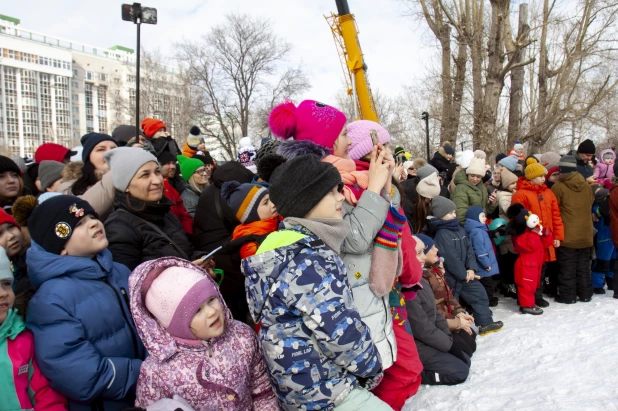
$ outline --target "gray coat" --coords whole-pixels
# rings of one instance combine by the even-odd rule
[[[355,305],[359,312],[364,323],[369,327],[373,341],[377,347],[382,360],[383,368],[386,369],[394,363],[397,355],[397,349],[392,324],[392,317],[389,304],[388,295],[381,297],[376,296],[369,287],[369,276],[375,239],[386,219],[390,204],[397,209],[400,204],[400,195],[396,189],[392,198],[384,191],[379,195],[368,190],[364,191],[358,200],[356,207],[344,201],[344,209],[343,218],[350,223],[351,227],[350,233],[343,242],[340,255],[346,265],[348,281],[352,290]]]
[[[188,185],[181,195],[184,205],[187,211],[191,216],[191,217],[195,218],[195,215],[200,196],[200,193],[195,192],[192,187]]]
[[[452,336],[447,322],[442,315],[437,309],[434,295],[430,284],[424,279],[421,280],[422,289],[418,291],[416,298],[406,301],[406,308],[408,317],[421,361],[429,358],[437,352],[449,352],[453,344]]]

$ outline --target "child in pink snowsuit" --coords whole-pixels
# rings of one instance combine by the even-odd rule
[[[248,326],[233,319],[221,296],[217,285],[207,272],[182,259],[171,257],[166,257],[144,263],[137,267],[129,278],[132,314],[140,337],[150,356],[142,364],[136,390],[136,406],[145,408],[162,398],[183,397],[196,411],[217,410],[278,410],[279,406],[268,377],[254,331]]]
[[[615,162],[616,157],[615,152],[611,149],[607,149],[602,151],[597,163],[595,167],[593,176],[601,183],[607,188],[610,189],[612,185],[611,180],[614,176],[614,170],[613,166]]]

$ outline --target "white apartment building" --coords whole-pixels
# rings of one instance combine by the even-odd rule
[[[21,28],[19,19],[0,15],[0,138],[1,152],[8,155],[32,156],[37,147],[44,142],[53,142],[70,147],[78,145],[81,136],[89,132],[111,133],[116,126],[122,124],[134,124],[135,88],[135,55],[133,50],[120,46],[101,48],[50,36]],[[156,101],[148,115],[160,118],[168,124],[168,129],[174,130],[174,113],[181,109],[182,94],[167,95],[157,91]],[[168,73],[172,78],[175,72],[170,68]]]

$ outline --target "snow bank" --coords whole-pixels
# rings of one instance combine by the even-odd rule
[[[555,303],[551,298],[550,305],[541,316],[521,315],[514,299],[501,297],[499,307],[492,308],[494,320],[503,320],[505,325],[502,331],[483,337],[477,337],[477,350],[473,357],[470,376],[464,384],[456,386],[430,386],[422,385],[417,395],[408,400],[403,411],[422,410],[432,411],[441,410],[561,410],[618,410],[618,300],[612,298],[613,292],[609,291],[606,295],[594,296],[591,302],[566,305]]]

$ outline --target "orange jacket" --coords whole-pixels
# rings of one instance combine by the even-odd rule
[[[513,194],[511,204],[517,203],[521,203],[526,209],[539,216],[542,225],[551,231],[555,240],[564,241],[564,226],[561,218],[559,204],[554,194],[545,184],[537,186],[533,185],[523,176],[518,179],[516,192]],[[555,261],[556,257],[553,245],[546,248],[545,258],[545,262]]]
[[[182,150],[182,155],[186,157],[191,158],[197,153],[197,149],[195,149],[191,148],[185,141],[185,143]]]
[[[278,215],[265,220],[257,221],[247,224],[239,224],[234,230],[232,236],[232,240],[235,240],[241,237],[252,235],[262,235],[271,233],[278,230],[280,219]],[[256,242],[250,242],[241,246],[240,253],[242,259],[255,255],[259,246]]]

